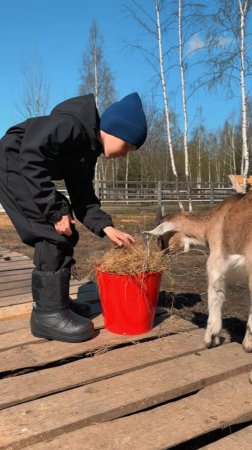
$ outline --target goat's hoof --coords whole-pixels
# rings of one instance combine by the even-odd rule
[[[252,346],[247,346],[242,343],[243,350],[248,353],[251,353],[252,351]]]
[[[248,353],[251,353],[252,351],[252,344],[247,342],[246,340],[245,343],[243,339],[242,346],[244,351]]]
[[[221,342],[220,340],[220,336],[218,335],[213,335],[209,337],[207,337],[209,336],[205,337],[205,344],[207,348],[213,348],[219,346]]]
[[[214,336],[212,340],[213,340],[213,346],[215,347],[220,346],[221,340],[219,335],[215,336]]]
[[[252,352],[252,332],[251,334],[249,330],[247,330],[244,338],[242,344],[242,348],[243,346],[244,351],[249,353]]]
[[[212,338],[206,335],[205,336],[205,340],[204,338],[205,345],[207,348],[211,348],[212,346]]]

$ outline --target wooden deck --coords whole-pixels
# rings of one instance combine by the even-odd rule
[[[76,450],[127,450],[181,449],[188,450],[201,448],[217,450],[252,449],[252,386],[248,380],[248,374],[252,366],[252,355],[244,352],[239,344],[225,339],[224,345],[210,350],[205,349],[203,343],[204,330],[174,315],[170,317],[162,308],[157,311],[155,326],[151,332],[140,336],[122,336],[113,334],[104,329],[97,289],[94,283],[71,281],[71,297],[89,300],[92,306],[93,319],[97,332],[95,339],[79,344],[70,344],[36,338],[31,335],[29,325],[31,302],[30,282],[33,265],[31,260],[23,255],[0,248],[0,373],[0,449],[53,450],[57,448]]]

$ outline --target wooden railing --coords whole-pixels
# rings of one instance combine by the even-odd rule
[[[130,203],[150,203],[163,204],[173,202],[183,201],[188,201],[188,193],[185,183],[179,183],[178,193],[174,182],[135,182],[131,181],[127,183],[123,182],[108,182],[98,181],[95,185],[95,190],[96,194],[103,203],[113,202]],[[193,184],[191,186],[191,196],[192,202],[206,203],[212,205],[219,202],[235,193],[235,190],[229,185],[224,186],[217,183],[201,183],[201,185]]]
[[[177,195],[176,187],[174,182],[148,181],[150,182],[130,181],[127,183],[120,181],[113,182],[111,181],[98,181],[94,183],[95,193],[102,203],[141,204],[157,204],[159,205],[178,202],[178,195],[180,201],[184,202],[188,201],[188,195],[185,183],[179,183],[179,190]],[[191,198],[193,203],[212,205],[221,201],[235,193],[235,191],[228,183],[225,185],[218,183],[201,183],[200,185],[192,182],[191,189]],[[61,184],[57,183],[57,189],[66,195],[67,195],[67,191]],[[0,204],[0,211],[3,211],[3,209]]]

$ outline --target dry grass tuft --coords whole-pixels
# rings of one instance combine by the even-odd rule
[[[154,249],[150,242],[145,243],[139,239],[136,243],[127,247],[121,247],[113,248],[106,252],[100,259],[96,260],[95,265],[99,270],[110,273],[123,274],[138,274],[144,272],[163,272],[167,267],[167,257],[161,252],[156,249]]]

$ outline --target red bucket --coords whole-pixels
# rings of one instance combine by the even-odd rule
[[[104,272],[97,269],[97,275],[98,285],[104,318],[104,325],[106,329],[116,334],[129,335],[135,335],[145,333],[152,330],[155,313],[162,274],[159,272],[146,272],[136,275],[121,275]]]

